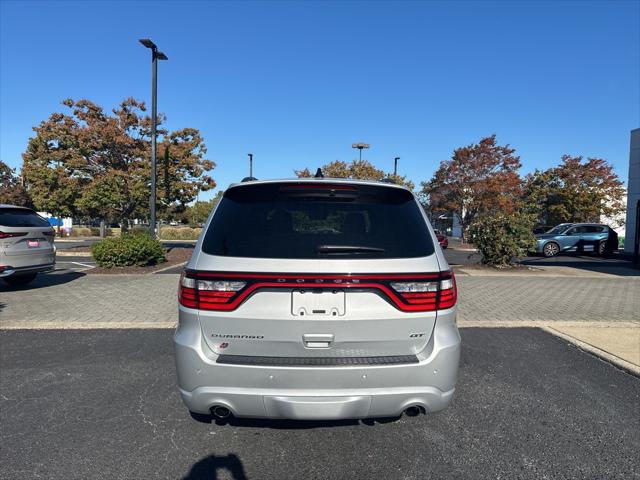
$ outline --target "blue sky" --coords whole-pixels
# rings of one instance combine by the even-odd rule
[[[63,107],[59,104],[65,97],[88,98],[110,109],[127,95],[149,101],[150,73],[148,50],[138,44],[138,38],[151,37],[170,58],[159,66],[159,111],[167,113],[169,128],[196,127],[204,133],[210,159],[218,163],[213,175],[221,189],[247,175],[247,152],[254,152],[254,174],[260,178],[291,177],[293,169],[357,157],[350,144],[362,140],[372,145],[364,157],[386,170],[392,170],[393,156],[400,156],[399,171],[418,183],[431,177],[440,160],[449,158],[453,149],[496,132],[499,142],[512,144],[522,157],[523,173],[555,164],[563,153],[607,158],[626,181],[628,165],[629,130],[640,127],[640,1],[578,2],[308,2],[47,2],[2,0],[0,10],[0,159],[18,168],[32,127]]]

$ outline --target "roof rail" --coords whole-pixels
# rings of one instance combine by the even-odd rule
[[[254,177],[250,176],[246,177],[244,177],[241,181],[242,183],[252,181],[257,181],[258,179]]]

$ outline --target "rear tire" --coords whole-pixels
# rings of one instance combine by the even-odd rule
[[[553,242],[548,242],[550,243],[545,244],[543,248],[543,256],[549,258],[554,257],[558,255],[560,251],[559,245],[557,243]]]
[[[603,257],[609,254],[610,253],[607,248],[607,242],[605,241],[601,241],[598,245],[598,255]]]
[[[23,286],[28,284],[33,281],[36,277],[37,273],[31,273],[29,274],[14,274],[4,278],[2,280],[6,283],[11,286]]]

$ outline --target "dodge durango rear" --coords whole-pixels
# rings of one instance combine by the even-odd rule
[[[211,214],[179,283],[179,324],[174,338],[180,394],[191,413],[203,415],[314,420],[399,416],[403,413],[434,412],[447,407],[455,390],[461,341],[456,326],[457,288],[455,278],[442,253],[436,237],[419,202],[407,188],[387,183],[332,179],[299,179],[275,181],[253,181],[232,185]]]

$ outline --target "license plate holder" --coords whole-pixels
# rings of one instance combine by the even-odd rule
[[[296,316],[313,318],[320,317],[332,317],[343,316],[345,313],[345,291],[327,291],[301,290],[292,292],[292,314]]]
[[[40,247],[40,243],[39,240],[27,240],[27,244],[28,248],[38,248]]]

